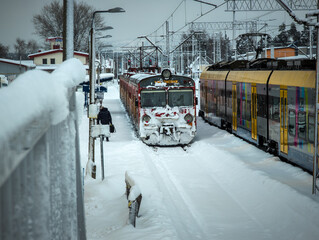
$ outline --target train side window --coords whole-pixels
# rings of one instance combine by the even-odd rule
[[[258,94],[257,97],[257,116],[265,118],[267,117],[267,113],[266,96],[264,95]]]
[[[269,108],[270,119],[271,119],[278,122],[280,121],[279,106],[280,102],[280,98],[278,97],[276,97],[270,96],[269,101],[270,101]]]
[[[228,107],[232,107],[232,92],[228,90],[226,91],[227,95],[227,99],[226,97],[227,105]]]
[[[243,120],[246,120],[246,101],[244,100],[242,100],[242,108],[241,115]]]
[[[306,113],[304,111],[300,111],[299,113],[298,111],[298,137],[303,138],[301,139],[306,139]]]
[[[290,135],[295,136],[296,132],[296,114],[294,110],[289,110],[289,117],[288,122],[289,120],[288,125],[288,131]]]
[[[246,114],[246,119],[247,121],[251,121],[251,101],[247,101]]]
[[[309,142],[314,142],[315,125],[315,116],[311,114],[309,114],[308,117],[308,138]]]
[[[237,118],[241,118],[239,117],[242,116],[240,111],[241,105],[240,107],[241,104],[240,99],[237,98]]]

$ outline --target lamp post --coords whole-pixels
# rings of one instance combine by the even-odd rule
[[[94,19],[96,14],[101,13],[118,13],[125,12],[125,10],[119,7],[100,11],[95,11],[93,12],[91,29],[91,36],[90,34],[91,43],[90,50],[91,48],[90,54],[91,52],[90,61],[90,106],[94,106],[92,105],[95,104],[95,50],[95,38],[94,40],[95,28]],[[89,136],[88,157],[88,166],[90,169],[90,173],[91,175],[95,180],[96,176],[96,166],[94,162],[94,139],[92,136],[92,127],[94,123],[94,118],[95,120],[96,116],[90,116],[89,114]],[[89,111],[90,113],[90,108]]]

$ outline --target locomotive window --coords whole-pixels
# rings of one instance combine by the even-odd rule
[[[290,135],[295,136],[296,132],[296,114],[294,110],[290,110],[289,113],[289,120],[288,131]]]
[[[303,112],[298,112],[298,137],[305,139],[306,139],[306,113],[302,111]]]
[[[141,91],[141,107],[155,107],[153,106],[160,107],[165,107],[166,105],[166,95],[164,90],[156,91],[150,91],[145,90]]]
[[[309,114],[308,117],[308,123],[309,123],[308,127],[309,125],[308,130],[308,138],[309,142],[314,142],[315,125],[315,116],[311,114]]]
[[[172,107],[177,106],[193,106],[193,98],[194,98],[193,94],[193,90],[189,89],[185,90],[169,90],[168,97],[168,105]]]

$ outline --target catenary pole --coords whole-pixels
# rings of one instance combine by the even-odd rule
[[[316,184],[318,173],[318,108],[319,110],[318,101],[318,91],[319,85],[318,87],[319,81],[319,29],[317,26],[316,31],[317,36],[316,53],[316,103],[315,107],[316,111],[315,118],[315,150],[313,164],[313,186],[312,193],[315,194],[318,189],[317,182]],[[317,7],[319,10],[319,0],[317,0]],[[317,15],[317,23],[319,23],[319,15]]]

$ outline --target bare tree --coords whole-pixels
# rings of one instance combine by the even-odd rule
[[[27,54],[31,54],[37,52],[40,48],[39,44],[34,40],[30,40],[27,44],[26,46],[26,50]]]
[[[14,46],[15,50],[15,54],[14,58],[23,59],[28,59],[28,55],[34,53],[38,51],[40,47],[35,40],[31,40],[27,42],[24,40],[20,38],[17,38]]]
[[[9,47],[4,45],[0,43],[0,57],[3,58],[7,58],[8,57]]]
[[[27,45],[25,41],[26,40],[23,40],[19,38],[16,39],[16,44],[14,46],[16,53],[17,54],[19,58],[24,59],[26,59],[27,58],[26,53]]]
[[[45,6],[44,6],[40,14],[33,16],[33,21],[37,34],[44,38],[53,37],[61,37],[63,29],[63,7],[60,2],[56,0]],[[91,26],[93,13],[95,9],[83,2],[79,3],[75,2],[74,5],[74,50],[88,52],[88,45],[89,33]],[[95,16],[95,25],[98,29],[104,27],[103,21],[100,15]]]

